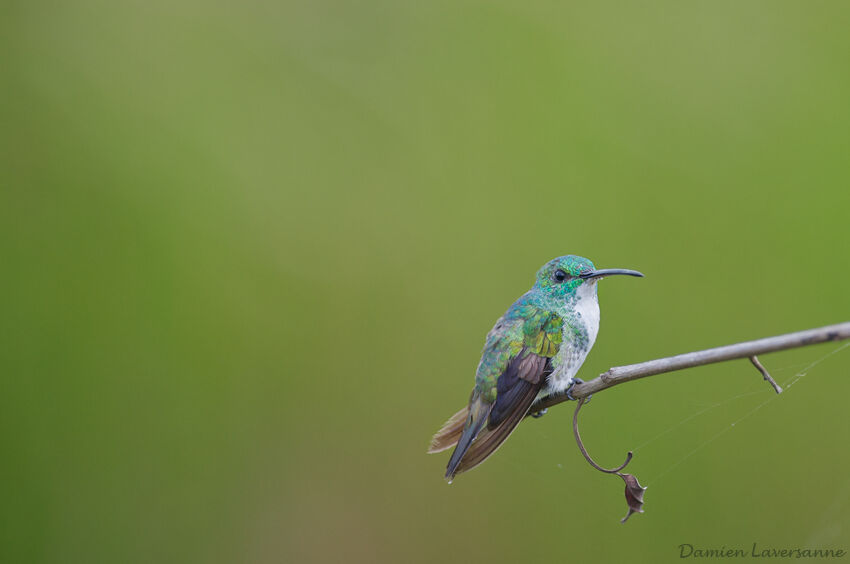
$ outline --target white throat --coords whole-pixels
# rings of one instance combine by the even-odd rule
[[[597,280],[585,282],[577,289],[574,309],[576,313],[580,315],[581,320],[587,328],[589,341],[588,346],[588,350],[593,347],[598,333],[600,321],[600,312],[597,291]]]

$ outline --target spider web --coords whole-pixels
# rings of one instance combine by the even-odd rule
[[[662,477],[669,473],[698,452],[734,428],[740,423],[750,417],[766,405],[777,399],[780,394],[776,394],[768,388],[735,395],[705,407],[668,427],[663,431],[633,449],[633,453],[653,443],[694,419],[708,412],[742,398],[759,394],[769,394],[768,398],[755,406],[710,437],[703,441],[645,484],[647,486],[658,481]],[[793,369],[803,367],[780,384],[785,392],[807,375],[810,370],[828,358],[849,347],[850,341],[840,346],[809,363],[801,363],[769,371],[774,374]]]

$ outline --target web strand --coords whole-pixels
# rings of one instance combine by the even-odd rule
[[[762,393],[770,393],[770,397],[757,405],[742,416],[697,446],[648,482],[647,486],[655,482],[670,472],[696,453],[732,429],[739,423],[751,416],[763,407],[776,399],[780,395],[767,390],[760,390],[737,395],[704,408],[670,427],[633,450],[637,450],[643,448],[695,418],[713,409],[741,398]],[[783,387],[786,392],[792,386],[805,376],[814,367],[830,357],[850,346],[850,342],[842,345],[810,363],[783,383]],[[780,369],[773,372],[784,370]]]

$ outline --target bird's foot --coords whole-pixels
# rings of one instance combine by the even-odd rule
[[[531,416],[536,419],[538,419],[542,417],[548,412],[548,408],[545,408],[541,410],[534,413],[531,413]]]
[[[575,401],[578,399],[572,396],[572,392],[573,388],[578,384],[584,384],[583,380],[579,378],[573,378],[572,382],[565,392],[566,397],[570,400]],[[585,403],[589,402],[592,396],[587,396],[585,399]]]

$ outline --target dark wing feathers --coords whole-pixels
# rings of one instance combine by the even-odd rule
[[[497,382],[498,395],[489,415],[487,427],[478,433],[476,438],[466,449],[459,462],[453,470],[452,474],[469,470],[482,462],[494,452],[503,443],[525,416],[552,370],[550,359],[534,354],[524,348],[510,363]]]
[[[489,416],[488,429],[494,429],[511,413],[522,403],[523,398],[533,391],[535,395],[539,391],[544,380],[549,359],[530,352],[527,348],[523,348],[521,352],[511,360],[503,374],[499,378],[497,382],[497,397]]]
[[[545,377],[552,371],[549,359],[528,353],[536,359],[518,362],[524,370],[518,369],[513,388],[506,385],[506,393],[503,397],[501,390],[491,411],[487,428],[479,433],[476,439],[468,448],[456,468],[455,472],[464,472],[478,465],[498,449],[523,419],[536,398],[539,391],[545,383]],[[510,366],[500,380],[511,373]],[[499,412],[501,398],[510,398],[504,400]],[[494,417],[500,417],[494,425]],[[511,364],[517,363],[516,358]],[[511,380],[509,375],[506,382]]]

